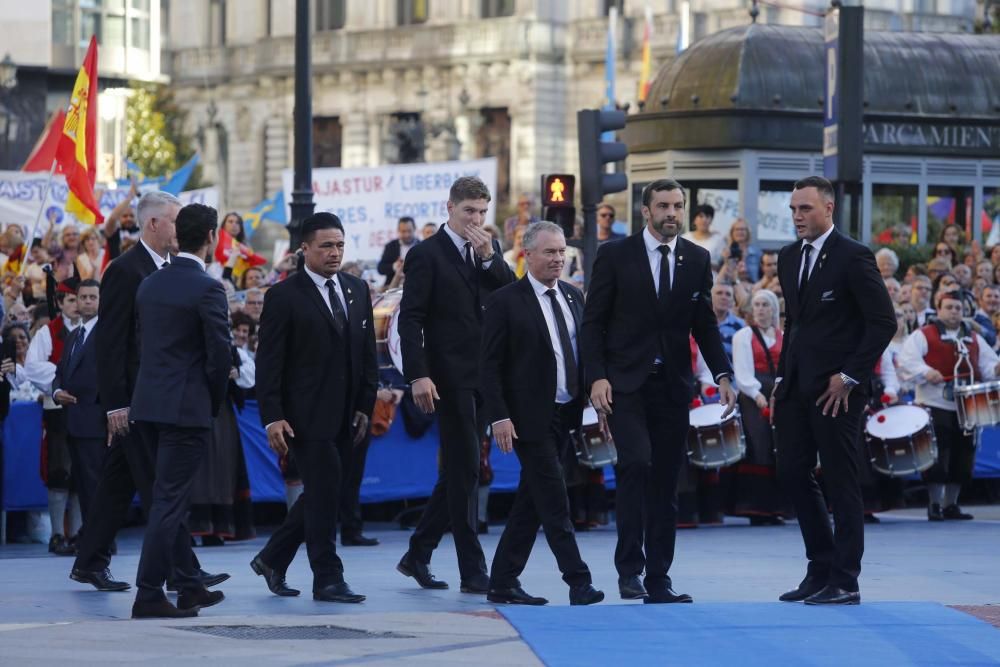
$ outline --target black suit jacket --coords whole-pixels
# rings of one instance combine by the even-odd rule
[[[544,441],[553,416],[556,390],[556,362],[550,335],[541,306],[529,278],[525,277],[496,291],[487,300],[483,329],[482,358],[482,393],[487,424],[510,418],[521,441]],[[559,281],[558,287],[566,299],[574,318],[566,325],[574,327],[577,333],[577,349],[581,348],[580,329],[584,306],[583,293],[568,283]],[[582,420],[583,398],[582,393],[572,402],[573,410],[569,415],[569,428],[578,428]],[[578,362],[579,386],[584,387],[583,365]]]
[[[210,428],[226,394],[229,373],[232,367],[227,299],[221,283],[208,275],[193,259],[174,257],[169,266],[154,272],[141,283],[136,297],[137,327],[140,338],[140,364],[129,419],[187,427]]]
[[[397,238],[388,242],[384,247],[383,253],[377,265],[377,271],[386,277],[386,284],[390,283],[393,279],[395,275],[394,264],[400,257],[400,242]],[[414,246],[419,244],[419,240],[415,240]]]
[[[814,264],[803,298],[799,298],[798,283],[801,260],[801,241],[783,247],[779,253],[779,279],[785,299],[785,317],[784,340],[777,373],[782,379],[775,394],[784,399],[793,379],[808,398],[815,399],[826,389],[830,376],[842,372],[859,382],[858,391],[866,391],[874,365],[895,334],[896,324],[893,306],[870,249],[834,230],[824,243]]]
[[[403,269],[406,275],[398,323],[406,382],[429,376],[438,388],[475,389],[479,388],[479,365],[483,306],[488,295],[495,290],[514,281],[515,276],[503,259],[498,242],[493,240],[494,257],[488,269],[484,269],[477,256],[475,272],[471,272],[443,226],[437,233],[407,252]]]
[[[98,392],[98,368],[95,335],[99,319],[77,355],[71,355],[77,339],[84,331],[83,325],[74,330],[67,340],[65,349],[57,366],[55,377],[52,384],[53,394],[60,389],[69,393],[77,399],[77,403],[64,406],[67,418],[67,427],[69,435],[80,438],[102,439],[107,436],[106,427],[107,423],[106,414],[100,403]]]
[[[97,357],[99,397],[105,412],[129,407],[139,368],[139,353],[135,325],[135,301],[137,291],[142,280],[159,268],[142,243],[138,243],[110,263],[103,274],[100,291],[99,318],[94,331]]]
[[[350,368],[345,364],[347,337],[338,329],[331,312],[308,274],[302,270],[267,290],[260,324],[256,365],[256,391],[263,426],[281,420],[288,420],[297,438],[308,440],[333,440],[344,426],[343,420],[358,411],[370,416],[374,407],[378,378],[372,307],[367,282],[345,273],[338,274],[348,305],[348,325]]]
[[[693,382],[689,335],[693,335],[714,376],[732,372],[711,305],[711,289],[713,282],[709,253],[686,239],[678,238],[675,247],[676,259],[670,295],[664,308],[659,304],[642,231],[629,237],[605,243],[598,248],[583,318],[583,356],[588,385],[599,379],[607,379],[614,391],[631,392],[639,390],[651,371],[663,345],[665,372],[681,381],[671,383],[672,396],[685,406],[690,398],[690,388]]]

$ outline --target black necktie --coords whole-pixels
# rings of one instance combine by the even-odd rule
[[[325,284],[328,290],[330,302],[334,320],[338,327],[342,332],[347,330],[347,317],[335,288],[334,280],[328,279]]]
[[[803,295],[807,285],[810,271],[810,258],[813,246],[807,243],[803,245],[802,252],[803,257],[802,270],[799,282],[799,287],[798,289],[800,298]]]
[[[547,289],[546,294],[550,300],[555,317],[564,361],[567,391],[574,398],[578,397],[579,385],[578,368],[567,325],[563,312],[554,289]]]
[[[659,288],[658,295],[661,300],[665,300],[670,291],[671,287],[670,267],[668,258],[671,251],[670,245],[659,245],[658,249],[661,254],[661,261],[659,275]]]
[[[69,360],[71,364],[76,361],[76,358],[82,350],[85,336],[85,329],[81,324],[76,331],[70,352]]]
[[[465,261],[470,271],[475,272],[476,268],[472,253],[471,245],[470,241],[465,244]]]

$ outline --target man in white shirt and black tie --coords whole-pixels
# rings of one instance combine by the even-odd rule
[[[493,293],[487,301],[483,332],[482,368],[484,407],[496,441],[504,453],[515,451],[521,464],[520,482],[514,504],[493,560],[488,598],[491,602],[536,605],[545,604],[547,600],[527,594],[518,583],[541,525],[566,583],[570,586],[570,603],[578,606],[602,601],[605,594],[593,588],[590,571],[581,558],[569,514],[567,493],[560,459],[569,443],[569,431],[580,427],[585,396],[579,353],[578,331],[583,312],[583,295],[576,287],[558,280],[565,261],[566,242],[561,228],[550,222],[538,222],[528,227],[523,239],[528,272],[524,278]]]

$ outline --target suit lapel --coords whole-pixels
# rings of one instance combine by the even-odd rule
[[[445,258],[456,270],[469,289],[475,292],[475,286],[472,281],[472,277],[469,275],[467,266],[464,259],[458,251],[451,238],[443,227],[432,237],[438,242],[440,251],[442,252]],[[502,258],[498,258],[502,262]]]
[[[344,335],[338,328],[331,311],[319,293],[317,287],[310,277],[304,269],[296,274],[300,276],[300,284],[305,293],[307,298],[318,308],[327,322],[333,330],[339,334]]]
[[[816,285],[822,275],[823,268],[829,260],[828,256],[830,252],[834,252],[838,238],[838,233],[835,228],[825,241],[814,264],[807,283],[805,293],[801,295],[798,305],[798,312],[801,313],[805,305],[816,290]],[[796,267],[801,268],[801,243],[799,246],[799,260]],[[798,272],[796,272],[796,278],[798,278]]]
[[[518,280],[518,285],[521,290],[527,309],[532,315],[538,330],[549,351],[553,353],[552,343],[549,330],[539,300],[527,275]]]
[[[655,309],[658,305],[658,299],[656,289],[656,285],[650,267],[648,254],[642,232],[640,232],[631,236],[627,241],[632,244],[632,253],[634,257],[633,261],[639,274],[640,283],[644,286],[642,290]]]
[[[558,285],[564,297],[569,305],[571,313],[573,317],[575,325],[575,332],[578,339],[580,331],[583,309],[583,303],[578,300],[562,281],[559,281]]]
[[[76,368],[78,367],[84,353],[85,349],[80,349],[75,356],[72,353],[77,339],[84,331],[82,323],[77,329],[73,331],[69,345],[68,352],[70,356],[68,360],[66,372],[67,377],[71,377]],[[83,341],[83,348],[86,348],[91,343],[91,336]]]

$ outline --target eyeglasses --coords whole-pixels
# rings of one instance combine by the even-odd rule
[[[261,300],[247,300],[249,301],[245,301],[246,305],[261,305],[261,306],[265,303]]]
[[[937,249],[935,253],[937,255],[951,255],[951,250],[947,248],[943,248],[941,249]]]
[[[599,212],[598,217],[609,217],[607,218],[613,217],[611,213],[600,213]]]

